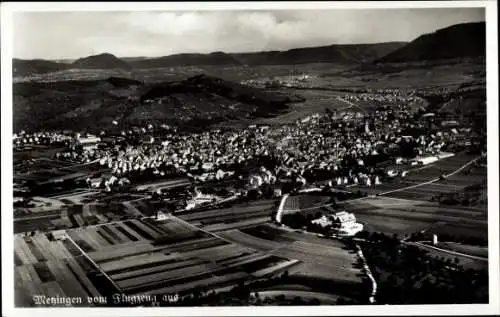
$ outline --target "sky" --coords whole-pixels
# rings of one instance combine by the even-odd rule
[[[25,59],[73,59],[103,53],[110,53],[120,57],[163,56],[180,53],[208,53],[221,50],[229,53],[271,50],[285,50],[295,48],[339,44],[352,44],[397,41],[410,41],[423,34],[458,23],[485,21],[485,11],[481,8],[433,8],[431,9],[334,9],[317,11],[309,10],[249,11],[169,11],[100,12],[16,12],[13,17],[14,37],[14,57]]]

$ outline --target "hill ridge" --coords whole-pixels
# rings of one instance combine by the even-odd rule
[[[486,50],[486,26],[485,22],[473,22],[467,23],[456,24],[445,28],[439,29],[434,32],[425,34],[418,37],[406,45],[374,61],[376,63],[389,63],[419,61],[428,61],[448,59],[474,57],[481,57],[485,56]]]

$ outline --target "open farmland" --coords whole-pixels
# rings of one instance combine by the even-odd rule
[[[275,208],[276,200],[262,200],[260,201],[237,204],[229,208],[214,209],[206,211],[190,212],[178,215],[180,218],[193,224],[210,231],[217,231],[226,230],[232,227],[246,226],[269,221],[271,213]]]
[[[288,277],[306,285],[309,278],[324,280],[329,285],[336,285],[339,289],[331,292],[315,282],[313,292],[330,293],[351,297],[363,297],[365,293],[360,270],[355,268],[356,254],[348,249],[340,242],[286,230],[264,222],[248,223],[252,217],[236,222],[237,216],[244,216],[243,209],[253,208],[255,212],[249,211],[257,220],[262,218],[258,211],[267,213],[276,202],[257,202],[223,211],[234,217],[227,225],[232,223],[235,227],[231,229],[221,227],[213,234],[195,227],[169,215],[166,220],[134,219],[67,230],[68,239],[54,243],[65,247],[66,256],[86,256],[87,269],[104,272],[110,284],[123,294],[144,294],[159,295],[175,293],[185,296],[197,291],[227,291],[242,281],[257,281],[280,275],[287,270]],[[38,261],[44,261],[53,248],[43,244],[36,253],[19,247],[21,254],[15,254],[16,263],[21,266]],[[181,215],[195,223],[201,221],[202,212]],[[101,284],[93,280],[88,282],[99,292],[109,294],[109,285],[103,289]],[[206,211],[208,219],[221,210]],[[203,228],[222,224],[213,223]],[[350,291],[343,292],[347,286]],[[319,274],[309,274],[315,271]]]
[[[326,205],[331,204],[332,198],[328,196],[317,195],[305,194],[290,196],[286,199],[283,209],[284,211],[293,212],[301,211],[306,212],[313,212],[313,213],[318,211]]]
[[[326,276],[322,276],[321,272],[314,276],[317,278],[323,277],[327,280],[343,283],[360,283],[360,270],[354,267],[356,260],[356,254],[348,249],[342,242],[329,239],[324,239],[312,235],[285,230],[270,224],[263,224],[255,227],[238,230],[229,230],[225,232],[219,232],[218,235],[235,243],[283,257],[300,260],[306,267],[311,268],[311,272],[314,272],[316,267],[320,268],[326,266],[330,273]],[[299,265],[289,272],[304,272],[295,268],[304,266],[304,265]]]
[[[487,239],[487,220],[486,213],[473,208],[449,208],[445,206],[440,206],[436,203],[397,199],[386,197],[378,197],[374,198],[367,198],[353,202],[344,203],[343,208],[350,212],[354,213],[359,221],[365,224],[365,230],[383,232],[390,234],[394,234],[407,235],[422,230],[426,230],[430,232],[440,233],[445,232]]]
[[[99,281],[95,275],[98,269],[92,265],[70,241],[53,240],[45,234],[37,234],[28,237],[26,236],[16,235],[14,240],[15,246],[14,256],[15,260],[14,278],[15,282],[16,306],[38,306],[42,304],[36,302],[35,296],[44,294],[48,296],[70,297],[81,298],[82,302],[62,303],[56,303],[56,307],[74,306],[89,307],[88,297],[99,297],[104,294],[99,290],[111,287]]]
[[[14,231],[17,233],[40,230],[45,231],[73,228],[99,224],[131,218],[151,216],[158,207],[155,204],[143,201],[144,197],[138,195],[120,194],[104,196],[98,192],[90,190],[84,190],[49,198],[41,197],[35,197],[31,200],[37,205],[31,208],[15,208]]]
[[[155,221],[151,219],[129,220],[123,222],[71,230],[67,233],[115,283],[125,294],[158,294],[177,292],[182,295],[189,294],[198,289],[217,289],[235,285],[242,280],[264,277],[277,274],[299,263],[296,259],[283,258],[277,255],[263,253],[248,247],[223,240],[178,221],[174,217],[166,220]]]
[[[288,110],[282,113],[276,115],[271,118],[261,118],[257,120],[257,123],[268,124],[284,124],[293,123],[296,121],[304,118],[315,113],[322,112],[327,108],[333,111],[340,111],[351,107],[350,105],[337,98],[341,95],[339,92],[326,90],[317,90],[311,89],[307,90],[301,89],[287,89],[281,91],[290,94],[296,94],[307,100],[304,102],[294,103],[290,105]]]
[[[371,187],[361,186],[353,187],[371,195],[382,195],[397,198],[424,201],[430,201],[435,194],[444,193],[448,193],[462,190],[467,186],[486,180],[486,168],[474,167],[473,161],[479,157],[463,153],[459,153],[454,156],[442,159],[434,163],[422,167],[412,168],[408,168],[408,174],[402,179],[396,179]],[[446,178],[440,179],[441,174]]]

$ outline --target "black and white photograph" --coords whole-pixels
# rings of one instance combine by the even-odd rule
[[[324,2],[114,3],[2,3],[2,298],[5,316],[32,315],[96,316],[235,315],[293,315],[448,314],[499,314],[498,96],[497,5],[495,1],[397,2]]]

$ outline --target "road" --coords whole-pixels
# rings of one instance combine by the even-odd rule
[[[167,215],[168,218],[173,219],[193,229],[194,230],[198,230],[203,232],[207,234],[215,237],[219,239],[227,242],[233,244],[234,242],[221,236],[214,232],[212,232],[196,226],[174,215],[170,213],[170,214]]]
[[[370,280],[372,284],[372,290],[371,294],[369,298],[369,302],[373,304],[375,301],[376,296],[377,292],[377,284],[375,279],[371,272],[370,268],[360,246],[356,243],[356,247],[358,251],[357,253],[359,258],[362,260],[363,266],[364,269],[366,274]]]
[[[37,216],[33,216],[17,218],[14,218],[14,222],[19,221],[33,220],[37,220],[47,218],[55,218],[60,216],[60,213],[56,214],[52,214]]]
[[[416,245],[420,247],[431,249],[442,252],[454,255],[461,257],[469,258],[475,260],[483,261],[487,262],[489,258],[480,257],[462,253],[450,250],[444,249],[430,245],[422,243],[423,242],[411,242],[403,241],[403,243],[412,245]]]
[[[381,196],[389,194],[419,187],[431,184],[441,180],[439,177],[438,178],[432,179],[428,181],[408,186],[401,188],[395,189],[369,196],[373,198],[374,197]],[[481,157],[476,157],[460,167],[456,170],[446,175],[442,175],[446,178],[454,175],[460,172],[467,167],[477,161]],[[301,209],[289,210],[285,210],[288,212],[295,212],[311,210],[327,207],[333,205],[333,202],[328,204],[320,205]],[[367,197],[363,197],[354,199],[343,201],[343,203],[356,201],[364,199]],[[286,200],[287,196],[282,198]]]
[[[404,191],[410,189],[431,184],[441,180],[439,177],[434,179],[424,182],[409,186],[402,188],[396,189],[381,193],[380,193],[376,195],[381,196],[396,192]],[[445,179],[446,178],[450,177],[460,172],[467,167],[472,164],[476,162],[480,157],[476,157],[449,174],[443,175]]]

